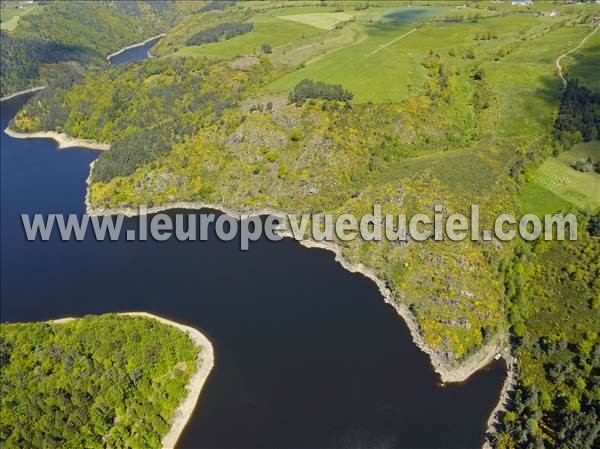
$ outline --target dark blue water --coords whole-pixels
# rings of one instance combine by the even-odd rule
[[[224,243],[213,237],[205,242],[98,242],[26,241],[20,219],[20,213],[83,213],[87,168],[99,153],[80,149],[58,150],[52,141],[41,139],[18,140],[1,133],[1,312],[3,321],[32,321],[95,313],[146,310],[198,328],[213,342],[217,362],[204,388],[198,406],[179,444],[184,448],[474,448],[482,445],[486,419],[497,401],[505,370],[503,362],[496,362],[464,384],[441,387],[425,355],[414,346],[404,322],[383,301],[374,284],[366,278],[346,272],[327,251],[305,249],[292,240],[273,242],[263,239],[253,244],[248,252],[240,252],[238,242]],[[2,103],[2,130],[26,98],[22,97]],[[135,228],[136,220],[127,220],[126,228]]]
[[[112,65],[117,65],[129,62],[144,60],[148,57],[149,51],[158,41],[161,37],[157,37],[143,44],[136,47],[131,48],[123,52],[113,56],[109,60]]]
[[[429,6],[425,7],[405,7],[397,9],[385,14],[382,18],[384,22],[391,22],[397,24],[402,24],[413,23],[427,17],[438,15],[448,8],[447,6]]]

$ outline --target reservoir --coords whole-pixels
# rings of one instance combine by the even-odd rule
[[[383,300],[373,282],[363,276],[346,272],[328,251],[305,248],[288,239],[273,243],[264,238],[250,245],[250,251],[240,252],[238,241],[222,242],[213,235],[205,242],[152,241],[134,242],[120,241],[95,242],[90,234],[85,241],[62,242],[56,237],[47,242],[27,242],[19,214],[43,213],[82,214],[89,166],[99,152],[80,149],[59,150],[53,141],[44,139],[16,140],[1,132],[1,315],[3,321],[34,321],[107,312],[146,311],[198,328],[213,342],[216,364],[201,394],[198,406],[178,444],[181,448],[480,448],[483,441],[487,418],[496,403],[505,373],[505,363],[497,360],[465,382],[442,387],[425,354],[417,349],[403,320]],[[2,103],[2,130],[28,96],[21,96]],[[138,60],[141,46],[119,54],[119,63],[128,62],[127,54]],[[135,229],[136,219],[125,219],[125,229]]]

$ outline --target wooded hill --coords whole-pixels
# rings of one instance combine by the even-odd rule
[[[0,96],[6,96],[18,91],[45,84],[64,69],[67,63],[81,65],[95,64],[107,65],[106,56],[125,46],[139,42],[166,30],[176,22],[187,10],[199,8],[204,2],[132,1],[121,2],[105,1],[90,2],[86,1],[58,1],[43,3],[35,13],[23,16],[14,31],[0,31],[0,58],[2,69],[0,80]]]
[[[103,448],[107,447],[160,448],[162,438],[169,429],[174,410],[187,394],[186,386],[196,367],[197,348],[190,338],[178,329],[149,318],[117,315],[90,316],[61,323],[46,322],[19,324],[0,324],[0,380],[2,387],[0,414],[0,441],[5,449],[44,448]]]

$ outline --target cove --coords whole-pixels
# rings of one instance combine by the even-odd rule
[[[307,249],[288,239],[273,243],[264,238],[252,244],[249,251],[240,252],[238,241],[220,242],[211,230],[205,242],[131,242],[111,241],[27,241],[20,220],[20,213],[84,213],[85,179],[98,152],[81,149],[58,150],[50,139],[17,140],[1,133],[1,315],[3,321],[35,321],[93,313],[139,311],[158,314],[201,330],[211,341],[215,350],[215,366],[207,381],[197,407],[178,445],[185,448],[476,448],[482,446],[487,417],[496,404],[506,370],[503,361],[494,362],[462,384],[440,385],[426,355],[416,348],[402,319],[383,301],[375,285],[365,277],[345,271],[328,251]],[[2,129],[26,100],[24,96],[2,102]],[[134,229],[136,219],[125,219],[125,229]]]

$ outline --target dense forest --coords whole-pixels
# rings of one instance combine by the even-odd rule
[[[596,139],[600,136],[600,93],[593,92],[584,86],[580,86],[577,79],[569,79],[566,87],[562,95],[559,113],[554,124],[554,134],[558,142],[566,149],[582,141],[588,141]]]
[[[197,46],[209,43],[217,42],[222,39],[227,40],[239,35],[249,33],[253,28],[253,23],[230,23],[226,22],[210,28],[200,31],[187,40],[186,44],[190,46]]]
[[[17,114],[10,126],[16,130],[28,132],[37,129],[65,132],[76,137],[91,138],[111,144],[111,151],[103,153],[96,163],[92,180],[105,182],[115,177],[131,174],[134,170],[170,151],[173,147],[198,131],[201,126],[208,124],[220,117],[224,110],[235,106],[246,88],[257,81],[268,67],[268,63],[258,64],[251,71],[233,70],[226,64],[196,58],[160,59],[156,58],[132,65],[112,67],[83,76],[75,71],[67,71],[53,83],[51,87],[38,93],[35,100],[31,102]]]
[[[186,385],[196,367],[197,348],[187,335],[173,327],[149,318],[117,315],[90,316],[62,323],[0,324],[0,378],[2,385],[0,415],[0,445],[8,449],[41,448],[100,448],[107,447],[160,448],[162,437],[169,429],[174,410],[186,395]]]
[[[201,2],[138,1],[116,2],[109,1],[99,2],[83,2],[79,1],[67,2],[59,1],[44,3],[40,12],[23,16],[15,31],[0,31],[0,59],[2,66],[0,82],[0,96],[5,96],[15,92],[43,84],[52,79],[54,73],[62,71],[65,61],[85,65],[92,63],[100,65],[106,64],[106,56],[124,46],[138,42],[165,30],[172,25],[190,8],[197,8]]]
[[[520,245],[513,259],[502,263],[501,269],[510,303],[509,320],[512,326],[512,338],[513,354],[517,361],[517,386],[508,407],[501,420],[500,431],[492,437],[497,449],[521,448],[530,449],[593,449],[600,433],[600,343],[597,325],[600,320],[600,240],[596,230],[598,219],[597,215],[590,217],[580,216],[579,240],[575,241],[554,241]]]
[[[600,315],[600,210],[595,213],[578,217],[578,240],[528,243],[518,244],[512,259],[500,262],[499,270],[504,283],[507,303],[507,318],[511,328],[512,353],[516,360],[517,382],[506,411],[501,418],[498,432],[490,437],[496,449],[524,448],[529,449],[591,449],[595,447],[600,434],[600,340],[597,335]],[[563,93],[558,115],[554,123],[554,139],[560,149],[570,149],[573,144],[597,138],[600,124],[600,95],[580,85],[576,79],[570,79]],[[591,171],[595,168],[591,160],[572,163],[573,168],[582,171]]]

